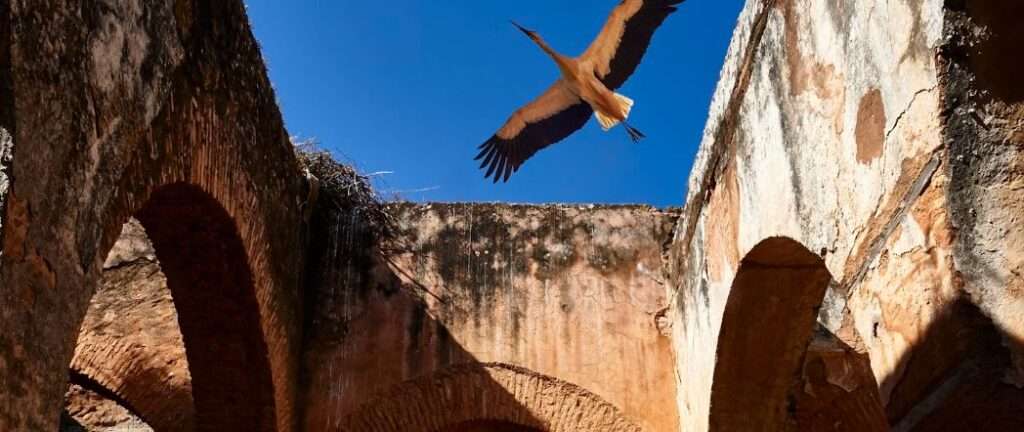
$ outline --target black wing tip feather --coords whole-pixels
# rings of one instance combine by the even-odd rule
[[[506,154],[506,142],[497,136],[493,136],[477,148],[481,150],[473,160],[483,160],[478,168],[482,170],[486,168],[484,179],[493,180],[493,183],[503,182],[507,182],[513,172],[518,171],[520,164],[513,161],[512,155]]]

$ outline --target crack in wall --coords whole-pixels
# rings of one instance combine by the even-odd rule
[[[887,142],[891,135],[898,127],[905,116],[910,110],[916,102],[918,97],[922,94],[932,92],[939,88],[937,83],[936,85],[926,89],[922,89],[915,92],[905,109],[901,111],[895,120],[891,128],[885,133],[885,139]]]

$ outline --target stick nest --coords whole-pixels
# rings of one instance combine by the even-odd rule
[[[319,186],[314,212],[320,216],[346,216],[357,221],[379,241],[385,242],[394,240],[397,231],[395,221],[380,198],[373,190],[368,178],[360,174],[351,166],[338,162],[330,152],[320,149],[315,142],[307,141],[296,145],[298,159],[304,168],[318,180]]]

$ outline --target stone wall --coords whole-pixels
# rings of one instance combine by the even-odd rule
[[[794,298],[778,284],[766,283],[761,289],[777,291],[774,302],[805,302],[820,312],[819,321],[852,347],[868,356],[888,422],[901,431],[931,422],[935,406],[971,379],[1019,402],[1018,388],[994,377],[1013,372],[1006,349],[1018,350],[1021,299],[1012,292],[1020,284],[1021,214],[1020,138],[1019,87],[1005,73],[1019,63],[1020,30],[1001,19],[1020,11],[1014,1],[975,2],[909,1],[824,2],[805,0],[750,0],[740,17],[691,179],[687,205],[672,248],[672,316],[677,370],[681,380],[679,406],[684,430],[706,430],[722,349],[742,342],[720,332],[725,326],[754,324],[745,317],[733,317],[739,324],[725,322],[741,263],[756,244],[769,237],[788,236],[819,256],[834,280],[823,296],[808,290]],[[983,417],[945,404],[947,418],[988,418],[990,424],[1013,428],[1018,410],[986,409]],[[989,375],[978,372],[977,363],[994,368]],[[799,389],[779,397],[800,398]],[[794,349],[806,350],[809,340]]]
[[[677,216],[646,207],[465,205],[461,204],[396,205],[390,206],[399,226],[399,236],[386,251],[362,241],[358,219],[340,219],[330,229],[320,250],[324,260],[310,279],[314,284],[306,356],[308,388],[305,400],[307,430],[330,430],[375,405],[367,402],[410,380],[428,380],[450,367],[494,362],[515,365],[538,375],[580,386],[620,410],[624,418],[654,432],[677,429],[670,345],[662,314],[666,306],[662,254]],[[538,398],[507,387],[509,410]],[[536,418],[524,425],[548,430],[569,412],[546,418]],[[573,393],[546,396],[554,403]],[[479,389],[461,388],[455,391],[471,393]],[[563,427],[549,430],[593,430]]]
[[[953,2],[947,12],[947,37],[950,42],[943,53],[945,97],[942,108],[948,113],[945,142],[949,149],[948,184],[950,221],[958,231],[953,244],[955,265],[963,280],[963,287],[1005,334],[1007,344],[1013,351],[1017,386],[1024,386],[1024,230],[1022,220],[1024,212],[1024,86],[1015,72],[1024,66],[1021,51],[1024,46],[1024,30],[1013,17],[1024,13],[1024,3],[1007,0],[996,0],[985,2]]]

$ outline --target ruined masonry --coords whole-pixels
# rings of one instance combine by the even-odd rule
[[[748,0],[737,22],[682,209],[618,206],[362,203],[338,195],[322,172],[312,168],[289,140],[241,1],[173,0],[1,1],[0,11],[0,431],[555,431],[1024,431],[1024,87],[1018,73],[1024,66],[1024,3],[1014,0]]]

